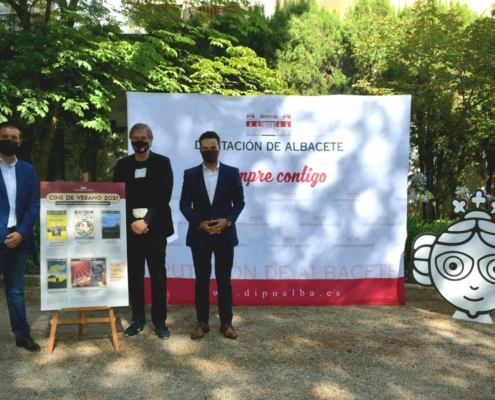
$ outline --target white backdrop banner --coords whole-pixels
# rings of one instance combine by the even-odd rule
[[[407,182],[409,158],[410,96],[251,96],[231,97],[195,94],[153,94],[128,92],[128,127],[140,122],[149,124],[155,136],[151,150],[170,157],[174,173],[174,188],[171,204],[176,233],[169,241],[166,259],[170,304],[192,304],[194,300],[194,272],[190,250],[185,244],[188,223],[179,211],[179,202],[184,170],[201,164],[198,139],[203,132],[213,130],[221,137],[220,162],[239,168],[244,187],[246,206],[236,222],[240,244],[235,250],[235,261],[232,273],[235,305],[314,305],[401,304],[405,303],[404,288],[403,253],[406,238]],[[213,278],[211,297],[217,296]]]

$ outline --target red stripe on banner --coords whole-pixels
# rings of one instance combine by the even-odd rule
[[[392,278],[384,279],[378,278],[346,280],[232,280],[234,305],[241,306],[334,306],[357,305],[405,305],[405,292],[404,277],[394,279]],[[195,279],[171,278],[167,280],[168,292],[168,304],[175,304],[190,305],[194,304],[194,295]],[[213,278],[210,284],[210,300],[212,305],[217,305],[217,288],[216,283]],[[149,277],[145,281],[146,304],[151,304],[150,285]]]

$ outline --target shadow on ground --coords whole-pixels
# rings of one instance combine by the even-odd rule
[[[433,398],[437,399],[490,398],[495,392],[494,368],[495,362],[494,326],[451,319],[454,310],[432,290],[408,290],[406,306],[362,307],[236,307],[234,323],[240,338],[235,341],[225,339],[218,331],[218,319],[216,315],[210,320],[213,329],[200,341],[191,341],[189,335],[194,326],[194,311],[192,307],[170,306],[168,324],[173,335],[169,341],[158,340],[150,324],[136,339],[124,338],[122,332],[129,325],[131,315],[129,307],[116,309],[121,350],[113,351],[109,324],[87,325],[83,338],[77,338],[77,325],[59,326],[54,354],[46,355],[52,312],[39,312],[39,288],[29,286],[27,290],[28,316],[32,326],[32,335],[43,347],[42,353],[32,354],[16,347],[10,329],[5,298],[2,290],[0,296],[0,318],[2,333],[0,337],[0,398],[79,399],[89,397],[100,399],[143,399],[147,398],[188,399],[294,399]]]

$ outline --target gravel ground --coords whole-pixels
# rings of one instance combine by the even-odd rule
[[[363,307],[236,307],[234,321],[239,337],[236,341],[225,339],[218,331],[219,320],[216,314],[210,322],[213,329],[201,341],[193,341],[188,337],[194,326],[194,307],[170,306],[168,324],[172,333],[169,341],[158,340],[150,324],[134,339],[123,338],[123,331],[130,323],[130,307],[115,308],[121,349],[114,352],[109,324],[88,325],[82,338],[77,338],[77,324],[58,327],[56,346],[51,356],[46,355],[52,312],[39,312],[39,287],[28,287],[26,291],[28,312],[33,337],[42,347],[42,352],[33,354],[16,347],[10,328],[4,292],[0,290],[0,399],[78,399],[91,397],[98,399],[332,399],[478,399],[495,398],[495,345],[493,339],[495,326],[451,319],[454,310],[434,290],[407,290],[407,304],[403,306]]]

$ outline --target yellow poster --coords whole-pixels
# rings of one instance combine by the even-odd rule
[[[56,241],[67,240],[67,218],[66,211],[47,211],[46,218],[46,223],[47,241]]]

